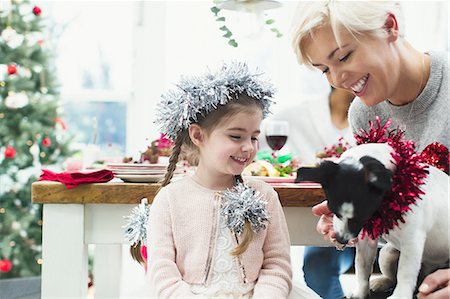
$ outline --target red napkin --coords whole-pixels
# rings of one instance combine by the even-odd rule
[[[107,182],[114,178],[113,172],[109,170],[105,169],[89,172],[66,172],[56,173],[46,169],[42,169],[42,173],[38,181],[45,180],[54,181],[58,181],[62,183],[69,189],[76,187],[80,184],[89,183],[98,183]]]

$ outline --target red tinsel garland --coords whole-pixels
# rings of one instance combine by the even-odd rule
[[[360,133],[355,135],[356,144],[375,143],[386,143],[394,149],[392,156],[397,168],[393,175],[392,184],[392,191],[386,194],[379,208],[366,223],[363,228],[362,239],[367,234],[371,239],[375,239],[384,234],[388,234],[390,230],[399,225],[399,221],[405,222],[404,217],[405,213],[411,210],[410,206],[416,202],[424,192],[420,189],[428,173],[427,166],[420,155],[416,153],[414,142],[410,141],[404,139],[404,132],[398,128],[394,130],[387,130],[391,123],[391,119],[383,126],[381,126],[379,117],[376,117],[376,126],[369,120],[370,129],[369,133],[362,129]]]

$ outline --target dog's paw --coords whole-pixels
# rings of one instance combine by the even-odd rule
[[[346,298],[351,299],[362,299],[367,298],[369,294],[369,290],[368,289],[364,289],[358,288],[360,289],[355,290],[351,293],[346,296]]]
[[[370,283],[370,290],[373,292],[385,292],[395,286],[395,281],[393,281],[390,279],[384,276],[382,276],[371,280]]]

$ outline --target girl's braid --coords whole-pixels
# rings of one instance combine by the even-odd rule
[[[173,176],[173,172],[175,171],[179,156],[181,152],[183,141],[183,133],[179,133],[176,139],[174,147],[173,147],[171,155],[169,159],[169,164],[164,178],[161,183],[161,187],[163,187],[169,184]]]
[[[183,134],[179,134],[176,140],[169,160],[169,164],[164,178],[161,184],[161,188],[169,184],[175,170],[179,155],[181,151],[181,147],[183,143]],[[132,258],[143,265],[147,264],[141,253],[141,247],[142,245],[140,240],[135,245],[130,247],[130,251]]]

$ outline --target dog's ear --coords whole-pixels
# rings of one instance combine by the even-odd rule
[[[364,156],[360,158],[360,162],[362,163],[364,168],[365,176],[366,183],[378,189],[383,192],[390,191],[392,187],[391,185],[392,177],[392,172],[389,170],[378,160],[368,156]]]
[[[320,183],[323,185],[327,183],[330,179],[336,175],[339,168],[339,165],[331,161],[324,161],[317,167],[302,167],[297,170],[297,177],[295,181],[296,183],[304,181],[307,181]]]

